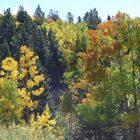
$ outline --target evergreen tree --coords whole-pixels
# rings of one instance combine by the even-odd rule
[[[37,46],[33,48],[36,53],[39,57],[40,62],[43,67],[46,68],[47,59],[48,53],[47,42],[48,42],[46,33],[45,29],[41,28],[42,27],[38,28],[38,26],[34,23],[33,29],[34,28],[32,39],[32,42],[34,46]]]
[[[21,23],[28,24],[26,23],[31,22],[31,19],[27,12],[24,8],[23,6],[19,6],[18,12],[17,15],[17,21]]]
[[[45,29],[41,28],[38,28],[34,30],[34,32],[32,40],[34,46],[37,46],[33,48],[35,49],[34,50],[39,57],[40,62],[43,67],[45,71],[47,76],[46,78],[49,78],[49,80],[48,82],[51,87],[58,87],[61,83],[62,78],[64,70],[64,67],[61,62],[61,57],[60,53],[58,49],[57,42],[55,40],[53,32],[51,30],[47,31]]]
[[[12,37],[15,31],[15,26],[16,28],[15,23],[15,22],[11,14],[11,10],[9,9],[7,9],[4,13],[3,20],[2,18],[0,32],[2,37],[6,39],[9,44],[10,42]]]
[[[59,18],[58,11],[54,11],[51,9],[47,17],[49,18],[47,19],[50,19],[54,21],[57,21]]]
[[[83,20],[88,24],[88,28],[91,29],[96,29],[97,25],[101,22],[101,19],[98,15],[98,13],[95,7],[92,11],[91,9],[90,12],[86,12],[84,17]]]
[[[78,22],[79,24],[82,20],[80,16],[79,16],[77,20],[78,20]]]
[[[41,10],[40,5],[38,5],[34,14],[34,16],[36,20],[36,21],[39,25],[43,24],[43,23],[45,20],[45,13]]]
[[[4,39],[3,39],[1,44],[0,42],[0,60],[1,60],[6,57],[11,55],[10,49],[8,44],[6,40]]]
[[[109,16],[108,14],[107,20],[111,20],[110,14]]]
[[[17,21],[19,24],[16,30],[17,30],[18,35],[19,39],[19,45],[26,44],[28,46],[32,47],[32,42],[31,38],[32,40],[33,29],[32,31],[33,27],[33,23],[31,18],[26,11],[23,6],[20,6],[18,12],[17,17]]]
[[[37,18],[45,18],[45,13],[41,10],[40,5],[38,5],[35,12],[34,16]]]
[[[48,33],[48,43],[49,41],[48,48],[49,52],[48,61],[46,64],[47,69],[47,73],[50,79],[50,83],[53,88],[55,87],[59,87],[62,81],[62,79],[64,71],[64,66],[61,61],[61,55],[58,49],[58,47],[56,41],[55,41],[53,32],[50,30]]]
[[[74,19],[74,17],[71,12],[68,12],[66,17],[67,17],[68,24],[69,23],[73,23]]]
[[[15,58],[17,59],[19,56],[19,49],[17,35],[16,31],[16,27],[15,20],[11,14],[11,10],[9,9],[8,9],[4,12],[4,16],[1,17],[0,28],[0,38],[1,46],[0,44],[1,48],[0,49],[2,54],[1,57],[4,58],[7,56],[11,55]]]

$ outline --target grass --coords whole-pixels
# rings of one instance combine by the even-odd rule
[[[34,129],[28,126],[12,125],[8,127],[6,127],[0,126],[0,140],[60,140],[64,139],[61,137],[57,137],[51,133],[48,133],[47,130],[43,129],[44,130],[35,130],[34,132]]]

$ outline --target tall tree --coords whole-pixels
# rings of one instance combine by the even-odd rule
[[[68,12],[66,17],[67,17],[68,24],[69,23],[73,23],[74,19],[74,17],[71,12]]]
[[[28,22],[31,22],[31,19],[27,12],[24,8],[23,6],[19,6],[18,12],[17,15],[17,20],[18,22],[28,24]]]
[[[60,18],[59,17],[58,11],[55,11],[51,9],[47,17],[49,18],[47,19],[50,19],[54,21],[56,21]]]
[[[107,20],[111,20],[110,14],[109,16],[108,14]]]
[[[0,48],[3,53],[3,51],[5,52],[1,55],[4,57],[11,55],[15,58],[18,58],[19,56],[19,51],[18,40],[16,30],[16,23],[14,18],[11,14],[11,10],[9,9],[8,9],[4,12],[4,16],[1,17],[0,30],[0,36],[1,44],[1,48]]]
[[[36,21],[39,25],[43,24],[43,23],[45,20],[45,14],[41,9],[40,5],[38,5],[34,14],[35,19]]]
[[[77,20],[78,23],[82,22],[82,20],[80,16],[79,16]]]
[[[48,60],[46,64],[47,72],[49,77],[51,81],[50,82],[52,83],[50,83],[52,87],[59,87],[61,83],[63,78],[61,77],[63,77],[64,69],[64,65],[61,63],[62,59],[60,51],[58,50],[58,46],[56,41],[55,40],[53,32],[50,30],[49,29],[48,36],[48,49],[49,53],[48,56]]]
[[[88,24],[88,28],[91,29],[96,29],[97,25],[101,22],[101,19],[98,15],[98,13],[95,7],[94,9],[89,11],[90,12],[86,12],[84,17],[83,20]]]
[[[32,47],[32,42],[31,38],[33,33],[32,29],[33,25],[32,19],[31,18],[26,11],[23,6],[19,6],[19,9],[17,15],[17,22],[20,24],[16,27],[18,28],[16,29],[18,34],[19,40],[19,45],[26,44],[28,46]]]

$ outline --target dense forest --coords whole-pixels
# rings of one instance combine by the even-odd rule
[[[22,5],[19,8],[16,15],[12,15],[10,8],[3,12],[5,13],[0,15],[0,104],[0,139],[5,140],[94,140],[140,140],[140,18],[131,18],[128,14],[119,12],[112,17],[108,16],[105,22],[102,21],[95,8],[88,11],[81,17],[79,16],[75,22],[74,17],[70,11],[66,16],[67,20],[65,21],[60,18],[58,12],[51,10],[46,17],[39,4],[33,16],[29,15]],[[4,132],[8,130],[7,134]]]

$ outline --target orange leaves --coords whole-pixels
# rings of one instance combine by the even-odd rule
[[[97,28],[97,29],[102,31],[103,33],[103,35],[108,35],[113,36],[115,30],[114,26],[114,22],[111,20],[109,20],[103,23],[100,23]]]
[[[88,33],[90,37],[90,39],[92,42],[96,42],[94,44],[96,43],[97,45],[99,42],[100,37],[111,36],[113,37],[115,32],[115,28],[114,23],[112,20],[108,20],[110,21],[107,21],[103,23],[101,23],[98,25],[96,30],[88,30]]]
[[[89,50],[91,50],[95,52],[96,51],[99,57],[100,56],[105,57],[112,56],[118,48],[118,46],[116,46],[117,42],[116,38],[115,37],[117,36],[116,23],[112,20],[110,20],[103,23],[100,23],[97,28],[96,30],[89,30],[88,33],[90,40],[90,45]]]
[[[77,83],[75,83],[75,88],[80,89],[85,89],[85,91],[89,94],[86,94],[86,99],[85,97],[82,101],[82,103],[86,105],[95,106],[95,100],[98,100],[95,98],[100,98],[96,90],[93,90],[93,88],[97,86],[98,87],[105,77],[106,73],[106,70],[104,65],[102,64],[101,63],[102,58],[103,60],[113,55],[114,53],[114,49],[117,49],[118,46],[114,47],[116,42],[115,37],[115,30],[114,21],[110,20],[109,21],[99,24],[96,30],[88,30],[87,32],[89,36],[90,41],[90,45],[87,50],[87,51],[83,53],[79,53],[78,55],[82,61],[83,65],[83,69],[84,73],[83,79],[82,79]]]
[[[88,80],[86,79],[82,79],[77,83],[73,83],[72,85],[72,89],[85,89],[86,84],[87,86]]]
[[[90,44],[93,45],[97,44],[98,40],[98,31],[96,30],[88,30],[87,32],[90,38],[90,42],[91,40]]]
[[[96,51],[89,50],[87,53],[79,53],[79,57],[82,59],[83,63],[87,63],[91,61],[94,63],[96,63],[98,61],[99,55]]]

